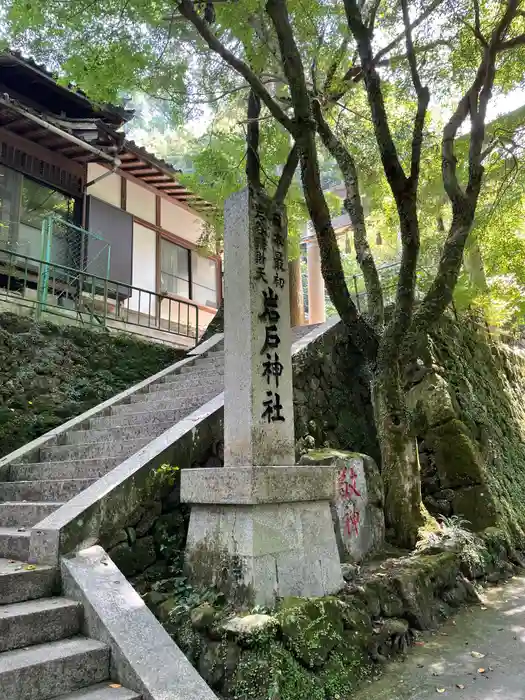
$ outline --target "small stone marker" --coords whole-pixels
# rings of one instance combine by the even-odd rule
[[[334,471],[334,493],[332,505],[332,511],[341,558],[359,563],[367,554],[379,550],[384,543],[385,529],[383,506],[384,497],[382,480],[378,469],[373,459],[366,455],[327,449],[313,451],[301,458],[301,464],[332,464]]]
[[[273,605],[277,597],[296,596],[320,596],[336,593],[343,585],[339,556],[330,508],[333,492],[333,469],[317,465],[295,466],[295,458],[290,323],[285,210],[276,209],[264,193],[254,193],[247,189],[233,195],[225,205],[225,467],[183,470],[181,477],[181,500],[193,503],[186,547],[186,569],[191,581],[198,584],[214,585],[224,591],[232,603]]]

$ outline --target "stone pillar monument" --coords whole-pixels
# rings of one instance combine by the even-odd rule
[[[191,580],[196,583],[218,586],[235,602],[272,605],[278,596],[318,596],[334,593],[342,587],[341,569],[329,502],[334,496],[334,471],[332,466],[295,466],[290,323],[285,211],[276,209],[267,196],[247,189],[232,195],[225,206],[225,467],[217,469],[187,469],[181,474],[181,498],[192,505],[186,552],[186,567]]]

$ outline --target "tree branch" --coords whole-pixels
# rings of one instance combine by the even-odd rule
[[[276,119],[292,134],[294,126],[292,121],[269,93],[262,82],[249,66],[249,65],[237,57],[225,47],[223,43],[214,35],[209,26],[198,14],[195,10],[192,0],[181,0],[178,5],[179,10],[184,17],[191,22],[212,51],[216,53],[232,68],[243,77]]]
[[[432,14],[445,0],[433,0],[433,1],[426,10],[409,25],[410,32],[414,30]],[[406,28],[391,41],[391,42],[377,53],[374,58],[374,63],[375,65],[394,48],[398,44],[405,38]]]
[[[498,51],[504,51],[521,46],[525,45],[525,34],[521,34],[506,41],[500,42],[498,46]]]
[[[345,184],[346,196],[344,203],[352,224],[356,258],[362,272],[367,294],[368,310],[374,328],[380,327],[384,320],[384,304],[381,284],[374,258],[368,240],[365,218],[360,195],[357,169],[352,155],[335,134],[325,119],[319,101],[315,100],[313,104],[313,111],[317,124],[318,132],[325,147],[336,161],[341,171]]]
[[[352,64],[343,76],[342,81],[346,86],[327,96],[328,101],[332,102],[336,102],[342,98],[346,93],[351,82],[359,82],[364,76],[361,66]],[[383,58],[405,38],[405,30],[399,34],[385,47],[378,52],[374,57],[372,61],[372,66],[388,65],[392,59],[385,59]],[[427,19],[438,6],[442,4],[445,0],[436,0],[417,18],[409,26],[411,30],[417,28],[421,23]],[[419,50],[425,50],[441,44],[449,43],[440,39]],[[367,27],[362,21],[364,27],[368,30],[371,36],[373,32],[373,24]],[[400,58],[406,58],[406,54],[398,57]]]
[[[303,64],[292,30],[289,19],[285,0],[267,0],[266,9],[275,27],[280,49],[284,71],[287,79],[294,108],[296,124],[310,125],[311,130],[315,128],[311,114],[310,97],[307,88]]]
[[[414,47],[414,54],[418,55],[437,47],[438,46],[446,46],[452,49],[451,42],[445,39],[438,39],[434,41],[424,45]],[[408,56],[407,52],[402,54],[397,54],[375,62],[375,66],[388,67],[395,61],[407,60]]]
[[[475,21],[474,30],[475,28],[475,35],[483,46],[487,47],[487,42],[481,31],[480,12],[479,0],[473,0],[473,6]]]
[[[344,4],[349,27],[356,41],[361,61],[361,68],[363,72],[369,105],[371,110],[375,134],[385,174],[389,183],[395,198],[400,198],[405,187],[407,179],[401,165],[389,126],[379,76],[376,70],[372,53],[371,38],[370,32],[363,22],[357,5],[356,0],[344,0]]]
[[[401,0],[402,11],[405,30],[407,57],[409,63],[412,82],[417,96],[417,112],[414,122],[411,153],[411,165],[410,184],[413,192],[417,191],[419,179],[420,165],[424,123],[430,96],[428,88],[423,86],[421,82],[418,70],[416,56],[413,43],[407,0]]]
[[[307,207],[315,230],[321,257],[321,269],[328,293],[343,322],[352,330],[352,339],[357,347],[369,361],[375,362],[378,345],[378,338],[374,331],[359,314],[355,305],[351,298],[347,287],[339,249],[329,210],[321,184],[316,142],[316,126],[314,121],[301,58],[296,44],[286,6],[286,0],[267,0],[266,9],[274,25],[278,39],[284,68],[289,83],[295,115],[296,131],[296,142],[299,150],[301,167],[301,175]]]
[[[505,11],[493,31],[489,42],[485,47],[482,59],[471,87],[459,102],[455,111],[443,131],[442,150],[442,175],[445,188],[452,205],[452,223],[443,249],[435,278],[414,318],[413,328],[416,333],[426,332],[431,325],[438,319],[451,301],[463,260],[464,249],[473,223],[483,175],[483,145],[485,138],[486,111],[491,95],[495,77],[495,61],[503,39],[516,13],[519,0],[507,0]],[[470,112],[471,123],[470,141],[468,161],[468,181],[465,191],[461,188],[456,171],[457,160],[453,149],[458,131]]]
[[[294,144],[288,155],[288,157],[280,177],[273,199],[279,205],[283,204],[293,180],[299,161],[299,150],[297,144]]]
[[[246,139],[247,143],[246,164],[246,173],[249,186],[257,190],[261,189],[259,147],[260,135],[259,118],[261,110],[261,102],[259,96],[251,89],[248,97],[247,118],[247,134]]]

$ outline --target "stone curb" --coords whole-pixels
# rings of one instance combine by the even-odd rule
[[[84,631],[88,636],[109,646],[111,651],[111,675],[124,685],[138,693],[146,700],[217,700],[215,695],[147,607],[140,596],[133,588],[101,547],[95,546],[61,560],[61,569],[64,595],[82,603],[84,610]]]

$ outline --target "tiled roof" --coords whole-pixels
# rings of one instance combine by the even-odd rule
[[[38,130],[30,115],[42,119],[111,155],[118,158],[121,162],[119,169],[169,197],[188,206],[198,212],[204,213],[213,209],[212,205],[180,184],[176,179],[181,172],[165,161],[159,158],[132,140],[126,141],[123,133],[114,129],[131,117],[133,113],[114,106],[105,106],[87,118],[75,119],[39,112],[18,100],[12,99],[8,94],[0,98],[0,126],[21,136],[30,136],[30,140],[77,162],[97,162],[97,156],[57,134],[52,134],[42,126]],[[51,80],[56,86],[56,77],[44,66],[16,51],[0,53],[0,64],[13,60],[39,73],[43,78]],[[88,97],[80,90],[58,87],[91,104]],[[17,115],[16,107],[22,107],[30,116]],[[114,117],[108,120],[104,119],[104,113]],[[115,126],[115,117],[119,123]]]

